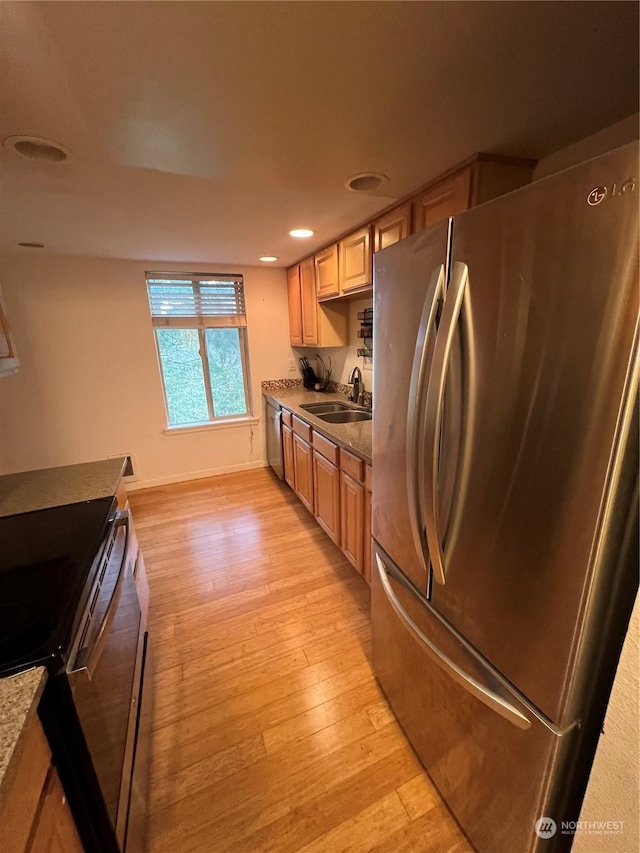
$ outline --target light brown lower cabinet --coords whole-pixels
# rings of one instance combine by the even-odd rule
[[[51,761],[51,753],[38,717],[35,713],[25,724],[26,728],[22,735],[13,778],[0,803],[0,850],[4,853],[83,853],[83,848],[56,770]]]
[[[342,448],[318,432],[300,416],[283,409],[282,436],[284,464],[284,478],[332,541],[339,546],[356,570],[371,584],[371,466],[354,454]]]
[[[295,480],[295,490],[297,495],[308,510],[312,513],[314,512],[312,451],[310,444],[302,439],[299,435],[293,434],[293,449]]]
[[[340,472],[338,467],[314,449],[313,454],[313,475],[315,516],[317,521],[334,543],[339,544],[340,540]]]
[[[341,543],[342,551],[359,573],[363,575],[363,552],[364,536],[363,523],[364,501],[364,486],[342,470],[340,471]]]
[[[363,546],[364,550],[363,557],[363,576],[368,583],[371,584],[372,556],[371,529],[371,492],[365,486],[364,495],[364,511],[363,518],[364,540]]]
[[[83,849],[59,778],[55,767],[51,766],[47,776],[41,799],[41,806],[35,823],[30,845],[28,849],[29,853],[82,853]]]
[[[281,428],[282,430],[283,454],[284,470],[284,477],[286,482],[294,491],[296,490],[295,477],[294,455],[293,448],[293,433],[291,428],[283,423]]]

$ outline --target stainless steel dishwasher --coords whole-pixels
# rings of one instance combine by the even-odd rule
[[[280,480],[284,480],[283,450],[282,445],[281,416],[281,407],[265,400],[266,410],[266,427],[267,457],[268,463]]]

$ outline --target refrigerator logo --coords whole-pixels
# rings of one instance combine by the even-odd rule
[[[610,191],[606,186],[598,186],[591,190],[587,197],[587,201],[590,206],[595,206],[599,204],[609,195],[612,197],[621,196],[635,191],[635,181],[632,179],[628,179],[621,184],[613,184]]]
[[[549,839],[553,837],[557,830],[557,823],[551,818],[544,816],[536,821],[535,826],[535,833],[542,839]]]

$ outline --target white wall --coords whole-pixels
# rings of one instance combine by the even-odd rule
[[[601,835],[587,825],[575,837],[572,853],[618,853],[640,850],[640,809],[639,802],[640,780],[639,760],[640,740],[640,687],[638,674],[640,665],[640,599],[637,599],[617,671],[604,726],[605,733],[600,739],[580,817],[580,821],[624,821],[623,835]],[[636,114],[540,161],[534,172],[534,179],[538,179],[597,156],[639,138],[639,118]]]
[[[289,375],[288,313],[285,271],[281,269],[157,263],[39,255],[4,255],[1,262],[2,288],[22,365],[19,374],[0,379],[0,471],[4,473],[99,459],[122,451],[134,454],[139,486],[262,465],[266,459],[260,381]],[[262,420],[259,424],[167,435],[164,401],[146,293],[145,269],[239,272],[245,276],[253,413]]]
[[[353,300],[349,304],[349,346],[336,348],[296,348],[296,353],[307,357],[315,370],[315,366],[312,359],[318,352],[327,364],[330,357],[332,364],[332,378],[335,382],[346,384],[353,368],[357,366],[361,369],[365,390],[373,391],[373,375],[372,360],[357,356],[357,349],[363,347],[364,341],[356,336],[362,322],[357,319],[357,313],[373,306],[372,298]]]

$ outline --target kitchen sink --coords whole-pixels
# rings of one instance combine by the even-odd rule
[[[371,420],[372,416],[370,412],[359,410],[348,410],[329,412],[323,414],[316,412],[318,418],[329,423],[347,423]]]
[[[347,412],[354,410],[349,405],[339,402],[329,402],[325,403],[319,402],[321,403],[301,404],[300,408],[319,416],[320,414],[329,413]]]

